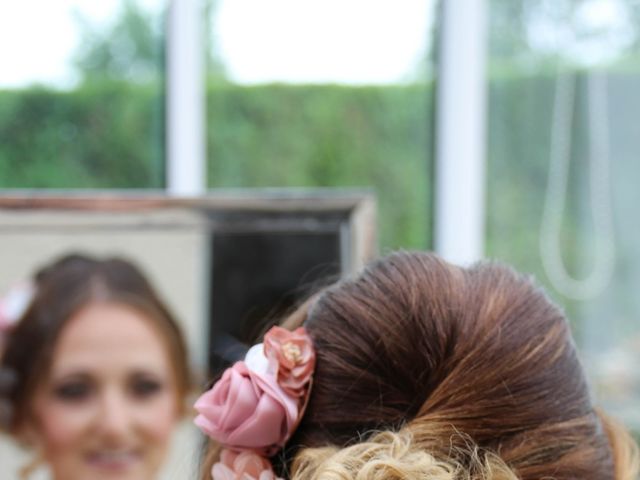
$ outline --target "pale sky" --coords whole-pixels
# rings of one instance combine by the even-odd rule
[[[217,11],[209,37],[222,60],[231,81],[246,84],[270,82],[372,84],[385,84],[411,81],[424,65],[422,61],[431,47],[431,28],[433,20],[435,0],[217,0]],[[72,56],[80,40],[74,9],[98,26],[108,24],[122,4],[122,0],[0,0],[0,88],[19,87],[36,83],[62,88],[73,87],[77,80],[72,64]],[[559,51],[567,57],[587,66],[614,58],[633,41],[634,30],[625,11],[626,0],[585,0],[572,16],[579,28],[573,22],[555,23],[545,13],[545,5],[559,5],[551,0],[541,3],[541,16],[531,21],[528,32],[532,48],[542,51]],[[149,12],[160,13],[167,0],[136,0]],[[584,29],[599,33],[588,38],[578,37],[576,32]]]
[[[431,43],[430,26],[433,13],[433,2],[428,0],[220,0],[213,34],[214,40],[232,78],[241,83],[280,81],[299,82],[372,83],[380,84],[401,82],[414,74]]]
[[[105,23],[116,11],[122,0],[0,0],[0,87],[17,87],[32,83],[39,83],[61,87],[71,86],[77,80],[72,68],[71,59],[79,41],[78,27],[73,14],[74,8],[92,22],[99,25]],[[138,0],[140,4],[153,10],[163,3],[161,0]]]
[[[635,39],[635,29],[627,12],[627,7],[632,3],[628,0],[583,0],[570,17],[569,21],[550,20],[555,17],[562,18],[567,15],[559,11],[555,0],[549,0],[547,8],[540,9],[542,14],[530,21],[528,34],[531,47],[539,51],[550,53],[557,53],[587,67],[592,66],[613,60],[629,47]]]
[[[410,79],[420,67],[421,61],[430,44],[430,26],[433,13],[433,0],[218,0],[217,14],[210,37],[216,45],[231,81],[250,84],[274,81],[365,84],[395,83]],[[0,0],[0,87],[16,87],[37,83],[63,88],[72,87],[77,80],[70,61],[80,39],[73,11],[77,10],[97,25],[105,24],[118,10],[122,0]],[[166,2],[162,0],[137,0],[152,12],[160,12]]]

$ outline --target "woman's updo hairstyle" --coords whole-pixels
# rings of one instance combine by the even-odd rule
[[[93,302],[115,302],[131,307],[150,319],[166,343],[174,370],[181,403],[190,386],[190,379],[185,342],[175,319],[143,274],[131,261],[116,257],[99,259],[80,254],[70,254],[58,259],[37,272],[34,277],[35,293],[28,308],[16,325],[10,332],[0,362],[0,370],[6,379],[0,397],[4,412],[4,429],[15,434],[29,415],[30,400],[39,383],[47,374],[57,340],[68,320],[84,307]]]
[[[319,294],[317,299],[293,314],[292,319],[302,318],[316,348],[317,362],[309,404],[297,431],[274,462],[284,476],[294,479],[357,480],[399,479],[463,480],[632,480],[638,453],[626,433],[593,408],[583,371],[564,315],[531,280],[497,263],[481,263],[466,269],[453,266],[431,254],[399,252],[375,262],[353,279],[343,281]]]

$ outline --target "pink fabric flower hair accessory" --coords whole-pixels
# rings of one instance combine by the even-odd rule
[[[221,459],[212,469],[212,480],[276,480],[268,458],[282,448],[300,422],[308,401],[315,364],[315,352],[311,339],[302,326],[292,332],[275,325],[264,337],[264,344],[254,345],[248,352],[245,358],[226,370],[219,381],[196,401],[195,408],[199,414],[194,423],[208,436],[222,445]]]
[[[221,453],[221,461],[215,464],[212,469],[211,475],[213,480],[278,480],[273,471],[269,460],[251,451],[244,451],[237,453],[230,450],[223,449]]]

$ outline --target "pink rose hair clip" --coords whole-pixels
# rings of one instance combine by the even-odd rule
[[[315,353],[312,341],[303,327],[290,331],[274,325],[266,334],[263,343],[255,345],[247,352],[244,361],[239,361],[225,371],[220,380],[196,401],[195,408],[199,413],[194,422],[205,434],[222,445],[220,461],[212,467],[212,480],[277,480],[268,457],[280,450],[296,429],[304,413],[309,397],[315,363]]]

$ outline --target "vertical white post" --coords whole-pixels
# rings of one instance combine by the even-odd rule
[[[203,193],[206,188],[206,163],[204,128],[205,123],[204,64],[203,6],[201,0],[171,0],[168,8],[167,73],[167,188],[171,195],[194,196]]]
[[[452,263],[465,265],[484,257],[485,217],[486,102],[487,14],[486,0],[447,0],[442,2],[443,13],[440,43],[437,91],[437,114],[434,242],[436,252]]]

